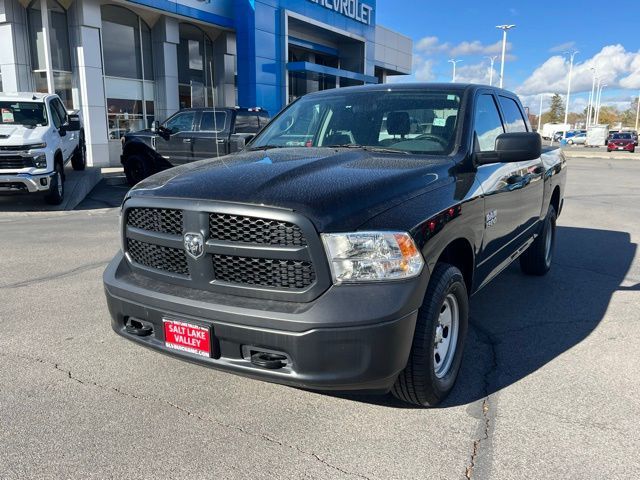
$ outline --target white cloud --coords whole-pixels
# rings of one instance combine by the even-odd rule
[[[572,81],[572,93],[590,92],[592,87],[592,67],[596,68],[603,82],[607,84],[609,89],[618,88],[640,88],[640,52],[628,52],[621,44],[604,46],[600,52],[582,62],[578,62],[578,56],[574,67]],[[567,89],[569,65],[569,61],[563,56],[556,55],[551,57],[535,70],[516,90],[520,95],[529,95],[548,92],[564,93]]]
[[[548,50],[550,51],[548,52],[555,53],[567,51],[575,47],[576,42],[574,41],[570,41],[554,46]]]
[[[456,70],[456,82],[461,83],[466,83],[489,84],[490,74],[488,62],[486,62],[468,65],[459,65]],[[493,78],[493,83],[497,84],[499,78],[499,74],[494,67]]]
[[[427,54],[441,53],[446,52],[450,49],[450,45],[447,43],[440,43],[438,37],[432,36],[421,38],[415,45],[415,50],[422,53]]]
[[[447,42],[441,43],[438,37],[434,36],[429,36],[418,40],[415,45],[415,51],[422,54],[445,54],[456,57],[458,56],[479,55],[497,55],[501,54],[502,46],[502,41],[500,40],[490,44],[484,44],[478,40],[470,41],[463,41],[456,45],[453,45]],[[508,41],[505,49],[509,52],[512,48],[512,44]]]

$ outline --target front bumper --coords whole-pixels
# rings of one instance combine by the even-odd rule
[[[400,371],[405,367],[411,348],[417,315],[429,279],[426,270],[420,277],[410,281],[373,284],[333,286],[311,303],[268,301],[190,289],[148,279],[133,272],[120,252],[105,270],[103,278],[112,327],[115,332],[132,341],[175,357],[203,365],[255,378],[309,389],[346,391],[350,390],[389,391]],[[188,321],[211,328],[216,359],[167,348],[164,343],[163,318]],[[251,351],[273,352],[287,356],[286,365],[275,371],[251,363]],[[130,334],[124,326],[130,317],[153,327],[153,333],[143,337]]]
[[[50,189],[51,179],[55,173],[48,173],[37,175],[26,173],[16,173],[4,174],[0,173],[0,193],[31,193],[44,192]]]
[[[634,143],[630,143],[623,145],[617,145],[610,143],[608,143],[607,147],[609,152],[618,150],[619,151],[630,151],[634,150],[635,146],[635,144]]]

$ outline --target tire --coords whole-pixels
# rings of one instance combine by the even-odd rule
[[[575,144],[574,143],[573,140],[568,140],[568,144],[571,145]]]
[[[631,153],[635,153],[635,147],[631,149],[630,152]]]
[[[469,298],[462,274],[456,267],[442,263],[435,266],[422,306],[419,311],[411,351],[406,367],[398,376],[392,390],[392,394],[401,401],[416,405],[428,407],[437,405],[446,397],[453,387],[461,364],[463,349],[468,327]],[[442,328],[447,324],[447,310],[450,314],[449,327]],[[449,342],[447,349],[443,351],[447,338]],[[455,321],[457,315],[457,326]]]
[[[153,173],[151,170],[149,163],[146,158],[140,155],[135,155],[135,154],[127,157],[124,163],[124,171],[128,182],[131,187],[135,185],[149,176]]]
[[[51,180],[49,192],[44,198],[46,203],[52,205],[60,205],[64,198],[64,171],[61,162],[57,162],[55,168],[55,174]]]
[[[520,265],[522,272],[528,275],[534,275],[541,276],[546,274],[551,267],[555,242],[556,232],[556,220],[557,216],[554,206],[550,205],[540,234],[529,247],[520,257]]]
[[[73,170],[77,171],[81,171],[85,170],[86,166],[86,144],[84,139],[84,135],[80,135],[79,143],[74,152],[72,156],[71,162]]]

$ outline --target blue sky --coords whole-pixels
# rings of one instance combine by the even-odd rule
[[[572,95],[571,110],[582,110],[587,103],[592,81],[591,67],[596,67],[607,86],[604,91],[603,103],[625,108],[640,89],[640,4],[630,0],[623,0],[610,3],[590,0],[574,2],[522,1],[498,1],[484,2],[465,0],[450,2],[431,2],[416,0],[377,0],[377,22],[411,37],[414,41],[414,74],[409,78],[401,80],[451,81],[451,65],[447,60],[453,57],[464,60],[458,64],[457,80],[488,83],[488,56],[498,55],[494,70],[499,71],[501,32],[494,27],[500,24],[516,24],[515,28],[508,33],[509,59],[505,67],[505,87],[519,93],[524,102],[536,111],[541,93],[545,99],[553,93],[566,94],[569,62],[563,58],[563,52],[578,49],[573,79],[576,94]],[[497,78],[494,72],[494,85]]]

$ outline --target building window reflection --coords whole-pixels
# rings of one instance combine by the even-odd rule
[[[214,106],[214,92],[212,87],[213,67],[213,43],[203,31],[194,25],[184,23],[180,25],[180,42],[178,46],[178,64],[179,98],[181,108]]]

